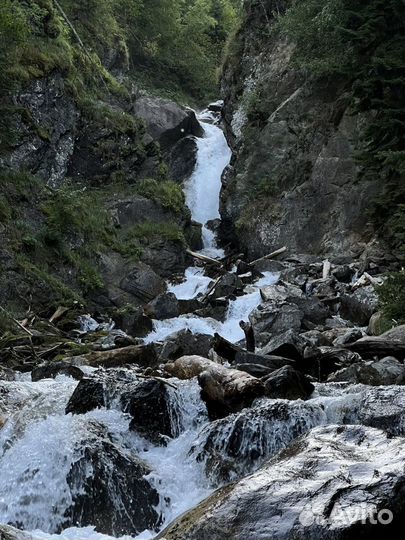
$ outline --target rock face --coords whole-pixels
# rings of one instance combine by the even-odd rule
[[[287,540],[293,538],[297,540],[346,540],[353,538],[377,540],[388,535],[393,538],[402,538],[404,533],[405,501],[405,442],[402,438],[390,439],[380,430],[360,426],[330,426],[316,428],[265,464],[260,470],[232,485],[227,486],[216,492],[195,509],[183,516],[161,534],[158,538],[169,540],[222,540],[231,536],[233,540]]]
[[[245,18],[233,44],[233,54],[229,55],[223,74],[222,87],[225,99],[224,116],[227,136],[234,153],[233,163],[224,176],[221,203],[221,213],[224,221],[223,234],[237,242],[243,252],[255,259],[284,245],[288,246],[291,252],[345,255],[359,251],[369,239],[366,212],[371,200],[379,191],[379,181],[356,182],[357,166],[353,157],[359,136],[360,127],[367,120],[360,115],[352,115],[345,98],[344,81],[330,80],[321,84],[294,69],[290,62],[295,45],[288,42],[273,29],[275,13],[281,13],[287,4],[266,0],[259,2],[249,0],[244,3]]]

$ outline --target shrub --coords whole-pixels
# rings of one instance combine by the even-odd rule
[[[396,324],[401,324],[405,323],[405,272],[403,269],[402,271],[390,274],[384,283],[378,290],[379,301],[384,314],[389,320],[393,320]]]

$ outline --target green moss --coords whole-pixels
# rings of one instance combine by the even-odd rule
[[[2,195],[0,195],[0,222],[6,222],[10,220],[12,216],[12,211],[9,203],[7,199]]]
[[[170,181],[159,182],[153,179],[145,179],[137,185],[137,189],[138,193],[150,199],[154,200],[164,207],[176,213],[181,214],[187,213],[187,210],[185,206],[185,197],[180,185]]]

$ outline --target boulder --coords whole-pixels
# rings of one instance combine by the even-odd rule
[[[303,317],[305,321],[308,321],[316,325],[319,325],[324,323],[326,319],[330,316],[330,312],[326,305],[317,298],[315,297],[288,297],[286,300],[287,302],[295,304],[303,313]]]
[[[135,263],[131,270],[122,280],[119,287],[124,291],[136,297],[143,303],[148,302],[163,292],[166,287],[164,280],[159,276],[146,264],[142,262]]]
[[[354,363],[361,361],[361,357],[357,354],[344,348],[330,347],[324,346],[326,347],[307,347],[304,353],[304,356],[301,361],[297,362],[297,369],[298,369],[320,381],[326,381],[330,374]]]
[[[321,407],[308,401],[286,401],[263,398],[256,401],[251,408],[246,408],[239,412],[209,423],[201,432],[192,452],[196,459],[204,464],[206,474],[211,484],[215,487],[238,479],[258,469],[261,464],[281,450],[287,447],[293,440],[307,432],[324,421],[324,413]]]
[[[31,378],[33,382],[39,381],[39,380],[47,378],[54,378],[59,375],[64,375],[69,376],[75,379],[79,380],[83,377],[84,373],[79,367],[75,366],[68,362],[62,361],[50,361],[38,365],[34,367],[31,373]]]
[[[363,287],[359,288],[349,294],[345,294],[341,295],[340,315],[344,318],[357,324],[365,326],[368,325],[370,318],[378,310],[378,297],[373,285]]]
[[[149,466],[135,455],[113,443],[103,432],[102,426],[95,424],[93,436],[82,441],[83,454],[72,466],[68,475],[67,480],[72,492],[72,503],[65,513],[66,520],[64,526],[84,527],[89,526],[95,527],[99,533],[119,537],[126,535],[135,535],[147,529],[156,530],[161,522],[161,518],[156,509],[159,503],[159,496],[157,492],[144,477],[152,472]]]
[[[190,109],[182,107],[171,101],[156,97],[144,95],[138,98],[133,107],[133,113],[138,117],[143,119],[146,123],[148,132],[154,139],[159,141],[160,145],[164,149],[171,147],[181,139],[187,136],[192,135],[202,137],[204,132],[202,127],[198,121],[194,112]]]
[[[403,360],[405,359],[405,325],[401,325],[385,332],[379,336],[367,336],[345,346],[349,350],[359,353],[362,357],[367,358],[390,356]]]
[[[352,343],[360,339],[364,336],[364,334],[362,330],[358,328],[354,328],[347,331],[346,331],[334,339],[333,344],[334,345],[338,347],[343,346],[347,344]]]
[[[353,364],[334,373],[328,377],[329,381],[339,382],[360,383],[373,386],[384,385],[405,384],[405,366],[395,358],[391,357],[386,357],[375,362],[358,362]]]
[[[189,136],[182,138],[172,147],[167,159],[169,170],[169,175],[172,180],[176,182],[183,182],[191,176],[194,170],[197,160],[197,142],[195,136]],[[190,246],[193,249],[202,249],[200,248],[194,248]]]
[[[346,540],[350,538],[366,539],[403,538],[405,530],[405,440],[401,438],[390,439],[383,431],[361,426],[332,426],[316,427],[263,465],[257,472],[219,490],[192,510],[180,517],[156,538],[170,540],[224,540],[232,530],[232,540],[255,540],[259,538],[277,540]]]
[[[144,314],[143,307],[139,306],[126,305],[121,308],[116,310],[112,315],[112,317],[116,325],[129,335],[135,337],[144,337],[153,330],[153,324],[151,319]]]
[[[146,315],[153,319],[163,320],[171,318],[179,317],[179,308],[178,301],[174,293],[167,292],[158,296],[151,302],[144,307]]]
[[[0,366],[0,380],[5,381],[14,381],[15,379],[15,372],[11,369],[7,367],[3,366]]]
[[[104,407],[106,404],[104,386],[101,380],[90,378],[82,378],[75,389],[66,406],[65,410],[66,414],[72,413],[73,414],[84,414],[94,409]]]
[[[192,355],[207,357],[212,346],[213,338],[211,335],[205,334],[193,334],[190,330],[184,329],[186,330],[181,330],[169,336],[164,342],[159,355],[159,361],[164,362],[168,360],[173,361],[183,356]]]
[[[220,278],[211,296],[214,298],[220,298],[229,296],[235,294],[239,290],[243,290],[243,284],[239,277],[235,273],[231,272],[227,272]]]
[[[274,399],[288,399],[292,400],[297,399],[308,399],[314,390],[314,386],[305,375],[292,367],[287,365],[273,372],[262,379],[265,385],[265,395]]]
[[[95,351],[75,357],[70,357],[69,360],[73,365],[88,365],[92,367],[98,367],[111,368],[123,366],[130,364],[135,364],[144,367],[155,367],[158,363],[158,359],[155,347],[153,343],[144,345],[134,345],[111,350],[101,351]]]
[[[264,394],[264,386],[260,379],[253,377],[247,373],[234,369],[227,368],[218,364],[214,364],[198,375],[198,379],[201,389],[201,396],[206,405],[210,419],[221,418],[251,405],[254,399]]]
[[[299,331],[305,314],[295,304],[287,303],[280,305],[272,301],[270,301],[263,304],[261,304],[249,315],[249,319],[256,333],[269,332],[275,335],[284,333],[288,330]]]
[[[173,404],[170,396],[169,386],[160,380],[150,379],[142,382],[130,391],[123,394],[121,400],[123,410],[131,415],[130,429],[135,431],[148,440],[156,444],[165,444],[165,437],[175,437],[178,433],[176,424],[174,418]]]
[[[303,297],[304,293],[300,288],[295,285],[289,283],[283,282],[279,282],[278,284],[274,285],[265,286],[260,289],[260,293],[261,297],[264,302],[270,301],[277,302],[283,302],[287,300],[287,298],[298,298]],[[293,302],[295,301],[291,300]]]
[[[351,266],[347,265],[341,265],[339,266],[338,266],[332,270],[332,274],[339,282],[346,283],[350,283],[355,273],[355,269]]]
[[[309,343],[303,337],[293,330],[290,329],[285,332],[271,338],[269,342],[261,349],[260,354],[263,355],[275,355],[285,357],[294,360],[298,360],[302,358],[306,347]]]

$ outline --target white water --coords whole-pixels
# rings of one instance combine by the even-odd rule
[[[203,333],[212,335],[216,332],[225,338],[232,342],[236,342],[244,338],[244,334],[239,325],[240,320],[247,321],[250,313],[261,303],[260,288],[267,285],[271,285],[276,283],[278,279],[278,274],[265,272],[262,278],[258,280],[255,284],[248,287],[249,292],[231,301],[230,301],[226,317],[223,323],[211,318],[204,318],[191,314],[161,321],[154,321],[154,331],[149,334],[145,339],[146,343],[158,341],[162,341],[172,334],[183,329],[188,329],[194,333]]]
[[[185,282],[178,284],[169,284],[168,291],[174,293],[178,299],[183,299],[185,300],[194,298],[201,294],[205,293],[212,282],[212,279],[204,275],[204,269],[197,267],[188,267],[185,272]]]
[[[226,141],[223,131],[217,126],[204,122],[204,120],[211,120],[215,117],[210,113],[204,112],[199,117],[204,129],[204,138],[197,138],[197,160],[195,169],[191,177],[186,183],[184,188],[186,203],[190,210],[193,219],[203,225],[202,235],[204,248],[201,252],[215,258],[220,258],[224,256],[223,250],[218,248],[216,243],[215,234],[205,226],[208,221],[219,218],[219,198],[221,187],[221,176],[231,157],[231,151]]]

